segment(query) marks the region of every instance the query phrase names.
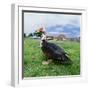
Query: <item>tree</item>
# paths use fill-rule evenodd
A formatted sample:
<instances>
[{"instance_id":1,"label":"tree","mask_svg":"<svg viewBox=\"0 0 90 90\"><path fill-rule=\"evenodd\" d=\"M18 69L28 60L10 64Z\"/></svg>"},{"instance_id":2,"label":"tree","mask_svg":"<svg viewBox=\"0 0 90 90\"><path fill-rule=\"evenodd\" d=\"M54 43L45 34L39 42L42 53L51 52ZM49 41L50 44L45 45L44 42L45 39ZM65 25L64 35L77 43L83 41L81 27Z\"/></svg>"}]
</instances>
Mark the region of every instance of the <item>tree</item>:
<instances>
[{"instance_id":1,"label":"tree","mask_svg":"<svg viewBox=\"0 0 90 90\"><path fill-rule=\"evenodd\" d=\"M26 35L24 32L24 37L25 39Z\"/></svg>"},{"instance_id":2,"label":"tree","mask_svg":"<svg viewBox=\"0 0 90 90\"><path fill-rule=\"evenodd\" d=\"M31 33L27 36L30 37L34 36L33 35L33 33Z\"/></svg>"}]
</instances>

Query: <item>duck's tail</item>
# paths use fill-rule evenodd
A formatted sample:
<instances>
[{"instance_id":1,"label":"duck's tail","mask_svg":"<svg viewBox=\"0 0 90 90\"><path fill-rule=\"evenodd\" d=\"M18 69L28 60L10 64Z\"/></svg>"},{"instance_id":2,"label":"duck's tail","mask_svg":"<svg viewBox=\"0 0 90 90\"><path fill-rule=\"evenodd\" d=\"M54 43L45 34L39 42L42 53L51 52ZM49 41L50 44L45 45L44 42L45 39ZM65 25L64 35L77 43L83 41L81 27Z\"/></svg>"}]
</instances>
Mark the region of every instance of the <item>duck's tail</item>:
<instances>
[{"instance_id":1,"label":"duck's tail","mask_svg":"<svg viewBox=\"0 0 90 90\"><path fill-rule=\"evenodd\" d=\"M72 60L65 54L61 56L61 58L60 63L65 64L72 64Z\"/></svg>"}]
</instances>

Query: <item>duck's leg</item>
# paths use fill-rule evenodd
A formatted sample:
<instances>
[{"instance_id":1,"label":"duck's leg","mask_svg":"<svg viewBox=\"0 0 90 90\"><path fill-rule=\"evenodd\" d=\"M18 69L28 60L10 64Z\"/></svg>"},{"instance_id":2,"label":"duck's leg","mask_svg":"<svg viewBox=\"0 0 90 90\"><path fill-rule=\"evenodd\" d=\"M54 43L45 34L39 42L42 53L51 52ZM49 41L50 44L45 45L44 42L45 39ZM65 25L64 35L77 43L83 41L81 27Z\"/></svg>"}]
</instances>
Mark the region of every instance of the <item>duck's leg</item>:
<instances>
[{"instance_id":1,"label":"duck's leg","mask_svg":"<svg viewBox=\"0 0 90 90\"><path fill-rule=\"evenodd\" d=\"M47 60L42 62L43 65L47 65L52 62L52 59L48 58L45 59Z\"/></svg>"}]
</instances>

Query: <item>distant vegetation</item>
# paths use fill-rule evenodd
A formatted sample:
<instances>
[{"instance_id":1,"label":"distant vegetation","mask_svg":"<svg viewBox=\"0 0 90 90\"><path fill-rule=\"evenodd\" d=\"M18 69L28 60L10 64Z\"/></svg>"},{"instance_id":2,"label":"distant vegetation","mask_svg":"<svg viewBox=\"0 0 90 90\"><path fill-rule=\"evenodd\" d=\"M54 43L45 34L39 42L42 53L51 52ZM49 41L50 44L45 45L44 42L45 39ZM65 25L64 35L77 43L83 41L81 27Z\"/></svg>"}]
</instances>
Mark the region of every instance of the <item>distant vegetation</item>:
<instances>
[{"instance_id":1,"label":"distant vegetation","mask_svg":"<svg viewBox=\"0 0 90 90\"><path fill-rule=\"evenodd\" d=\"M61 34L61 33L57 35L47 35L47 39L50 40L56 40L59 41L57 40L64 41L75 41L80 42L80 36L76 37L68 37L64 34ZM42 34L42 33L46 33L43 29L43 27L40 28L36 30L32 33L30 33L26 36L26 35L24 32L24 37L29 37L36 39L35 38L39 39L37 38L41 39L40 38Z\"/></svg>"}]
</instances>

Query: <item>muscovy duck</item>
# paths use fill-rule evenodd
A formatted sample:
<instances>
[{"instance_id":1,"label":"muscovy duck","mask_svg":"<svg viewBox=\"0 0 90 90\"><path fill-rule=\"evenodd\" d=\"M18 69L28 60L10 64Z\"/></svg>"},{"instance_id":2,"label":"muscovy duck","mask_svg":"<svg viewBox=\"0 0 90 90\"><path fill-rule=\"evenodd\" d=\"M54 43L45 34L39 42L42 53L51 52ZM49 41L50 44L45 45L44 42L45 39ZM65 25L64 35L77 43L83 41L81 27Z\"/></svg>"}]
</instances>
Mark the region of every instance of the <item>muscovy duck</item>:
<instances>
[{"instance_id":1,"label":"muscovy duck","mask_svg":"<svg viewBox=\"0 0 90 90\"><path fill-rule=\"evenodd\" d=\"M60 63L65 64L71 64L72 62L65 51L64 50L64 49L57 45L53 43L47 41L46 39L46 35L44 34L42 34L41 42L40 45L43 52L47 57L47 58L51 59L55 61L56 60L60 61Z\"/></svg>"}]
</instances>

